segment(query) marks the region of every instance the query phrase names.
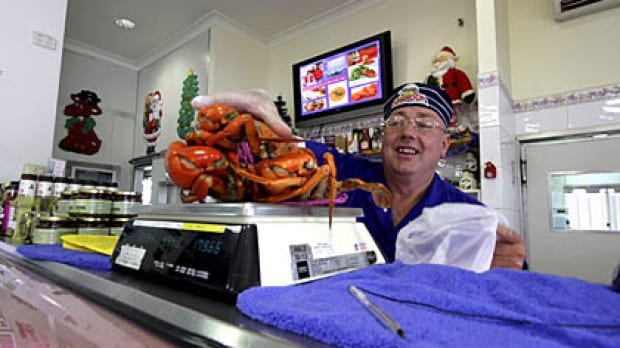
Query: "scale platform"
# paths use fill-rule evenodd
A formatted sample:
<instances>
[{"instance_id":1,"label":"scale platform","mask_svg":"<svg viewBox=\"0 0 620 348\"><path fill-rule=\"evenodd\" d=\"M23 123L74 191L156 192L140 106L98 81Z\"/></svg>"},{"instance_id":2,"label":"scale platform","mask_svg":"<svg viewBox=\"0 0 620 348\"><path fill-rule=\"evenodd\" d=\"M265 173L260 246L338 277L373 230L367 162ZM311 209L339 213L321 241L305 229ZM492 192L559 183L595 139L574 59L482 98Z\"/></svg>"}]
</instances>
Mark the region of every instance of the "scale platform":
<instances>
[{"instance_id":1,"label":"scale platform","mask_svg":"<svg viewBox=\"0 0 620 348\"><path fill-rule=\"evenodd\" d=\"M207 203L203 204L174 204L141 206L136 209L137 217L128 224L123 231L112 255L112 262L115 268L134 271L182 285L186 284L234 295L251 286L289 285L313 280L375 264L385 263L384 257L364 225L355 219L363 214L361 209L337 207L334 212L332 230L328 225L328 208L255 203Z\"/></svg>"}]
</instances>

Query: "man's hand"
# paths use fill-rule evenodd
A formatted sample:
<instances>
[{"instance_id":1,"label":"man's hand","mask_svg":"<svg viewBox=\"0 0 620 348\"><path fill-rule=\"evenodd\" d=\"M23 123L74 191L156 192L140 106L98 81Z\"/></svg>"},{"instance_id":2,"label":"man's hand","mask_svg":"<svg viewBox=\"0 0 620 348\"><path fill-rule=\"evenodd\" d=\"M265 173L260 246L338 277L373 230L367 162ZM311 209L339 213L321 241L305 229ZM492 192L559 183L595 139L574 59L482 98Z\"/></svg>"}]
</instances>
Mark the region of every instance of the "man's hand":
<instances>
[{"instance_id":1,"label":"man's hand","mask_svg":"<svg viewBox=\"0 0 620 348\"><path fill-rule=\"evenodd\" d=\"M225 104L234 107L240 112L246 112L252 114L254 117L263 121L279 135L283 137L291 137L292 132L289 126L282 120L270 95L265 90L252 89L254 90L247 90L219 92L204 96L197 96L192 101L192 107L197 110L203 107L215 104Z\"/></svg>"},{"instance_id":2,"label":"man's hand","mask_svg":"<svg viewBox=\"0 0 620 348\"><path fill-rule=\"evenodd\" d=\"M506 268L521 270L525 261L526 251L525 241L519 234L505 225L499 223L496 233L496 244L491 265L491 268L501 267Z\"/></svg>"}]
</instances>

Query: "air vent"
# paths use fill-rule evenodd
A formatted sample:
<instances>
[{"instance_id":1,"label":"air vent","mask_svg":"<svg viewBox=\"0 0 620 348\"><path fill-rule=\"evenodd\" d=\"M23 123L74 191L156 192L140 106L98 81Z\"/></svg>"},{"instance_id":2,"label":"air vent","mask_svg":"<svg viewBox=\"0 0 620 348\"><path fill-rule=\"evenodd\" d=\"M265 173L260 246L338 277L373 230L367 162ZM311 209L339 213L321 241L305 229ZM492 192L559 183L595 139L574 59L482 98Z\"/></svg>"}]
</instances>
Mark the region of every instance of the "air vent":
<instances>
[{"instance_id":1,"label":"air vent","mask_svg":"<svg viewBox=\"0 0 620 348\"><path fill-rule=\"evenodd\" d=\"M553 0L555 21L563 21L602 11L615 7L620 6L620 0Z\"/></svg>"}]
</instances>

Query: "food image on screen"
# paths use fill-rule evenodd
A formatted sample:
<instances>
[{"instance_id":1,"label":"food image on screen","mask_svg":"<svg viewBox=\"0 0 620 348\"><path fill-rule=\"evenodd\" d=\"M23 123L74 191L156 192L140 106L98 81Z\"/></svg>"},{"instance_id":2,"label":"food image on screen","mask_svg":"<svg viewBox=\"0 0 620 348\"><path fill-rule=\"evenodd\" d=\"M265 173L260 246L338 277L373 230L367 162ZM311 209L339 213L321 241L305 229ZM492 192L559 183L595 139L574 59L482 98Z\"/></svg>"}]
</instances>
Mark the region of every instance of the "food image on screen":
<instances>
[{"instance_id":1,"label":"food image on screen","mask_svg":"<svg viewBox=\"0 0 620 348\"><path fill-rule=\"evenodd\" d=\"M304 95L305 99L309 100L312 99L321 98L326 96L326 87L324 86L319 86L319 87L308 89Z\"/></svg>"},{"instance_id":2,"label":"food image on screen","mask_svg":"<svg viewBox=\"0 0 620 348\"><path fill-rule=\"evenodd\" d=\"M378 44L372 44L359 49L352 52L348 55L348 65L351 66L359 64L370 64L374 63L378 56Z\"/></svg>"},{"instance_id":3,"label":"food image on screen","mask_svg":"<svg viewBox=\"0 0 620 348\"><path fill-rule=\"evenodd\" d=\"M377 83L373 83L360 87L352 89L351 98L352 101L359 101L365 99L374 97L377 93Z\"/></svg>"},{"instance_id":4,"label":"food image on screen","mask_svg":"<svg viewBox=\"0 0 620 348\"><path fill-rule=\"evenodd\" d=\"M330 91L329 95L329 99L333 102L337 102L343 99L346 95L346 91L345 87L337 86Z\"/></svg>"},{"instance_id":5,"label":"food image on screen","mask_svg":"<svg viewBox=\"0 0 620 348\"><path fill-rule=\"evenodd\" d=\"M304 109L308 112L313 112L321 110L325 107L325 100L324 98L313 101L311 101L304 103Z\"/></svg>"},{"instance_id":6,"label":"food image on screen","mask_svg":"<svg viewBox=\"0 0 620 348\"><path fill-rule=\"evenodd\" d=\"M351 71L349 79L352 81L365 77L373 78L377 76L377 73L375 69L363 64L361 65L355 66Z\"/></svg>"}]
</instances>

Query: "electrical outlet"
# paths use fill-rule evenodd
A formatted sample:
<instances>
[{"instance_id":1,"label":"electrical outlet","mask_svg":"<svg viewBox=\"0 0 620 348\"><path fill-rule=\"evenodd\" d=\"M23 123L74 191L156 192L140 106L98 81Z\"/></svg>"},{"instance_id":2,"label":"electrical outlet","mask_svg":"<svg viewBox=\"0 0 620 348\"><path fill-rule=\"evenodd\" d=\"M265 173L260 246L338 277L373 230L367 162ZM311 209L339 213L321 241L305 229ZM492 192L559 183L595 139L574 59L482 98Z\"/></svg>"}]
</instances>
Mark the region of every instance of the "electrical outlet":
<instances>
[{"instance_id":1,"label":"electrical outlet","mask_svg":"<svg viewBox=\"0 0 620 348\"><path fill-rule=\"evenodd\" d=\"M35 31L33 31L32 34L32 43L39 46L52 50L56 50L57 42L57 40L53 37L49 35Z\"/></svg>"}]
</instances>

